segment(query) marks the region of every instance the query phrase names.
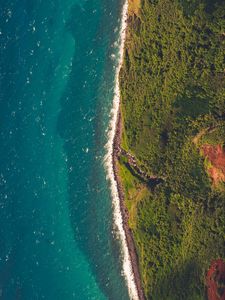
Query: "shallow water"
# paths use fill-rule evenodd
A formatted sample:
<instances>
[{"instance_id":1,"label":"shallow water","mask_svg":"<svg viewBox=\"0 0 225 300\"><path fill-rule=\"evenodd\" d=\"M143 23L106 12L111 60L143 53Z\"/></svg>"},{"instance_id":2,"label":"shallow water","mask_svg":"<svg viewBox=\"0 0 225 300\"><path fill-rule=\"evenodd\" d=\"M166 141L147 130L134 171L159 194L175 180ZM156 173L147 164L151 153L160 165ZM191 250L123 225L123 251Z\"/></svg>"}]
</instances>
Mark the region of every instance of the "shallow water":
<instances>
[{"instance_id":1,"label":"shallow water","mask_svg":"<svg viewBox=\"0 0 225 300\"><path fill-rule=\"evenodd\" d=\"M122 6L120 0L77 1L73 0L56 1L44 0L0 0L0 41L1 45L0 68L0 234L0 299L14 300L49 299L116 299L128 299L127 287L121 272L121 261L119 244L113 233L112 210L109 186L105 178L103 159L105 154L106 132L109 121L109 114L112 103L116 60L112 54L117 56L118 48L116 44Z\"/></svg>"}]
</instances>

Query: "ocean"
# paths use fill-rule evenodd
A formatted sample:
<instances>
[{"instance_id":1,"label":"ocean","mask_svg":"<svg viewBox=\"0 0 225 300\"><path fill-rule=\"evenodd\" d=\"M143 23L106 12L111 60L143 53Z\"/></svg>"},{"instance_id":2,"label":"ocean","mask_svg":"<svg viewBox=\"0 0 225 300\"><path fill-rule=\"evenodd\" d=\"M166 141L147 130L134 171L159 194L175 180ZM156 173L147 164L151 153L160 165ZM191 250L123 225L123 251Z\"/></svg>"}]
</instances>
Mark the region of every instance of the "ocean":
<instances>
[{"instance_id":1,"label":"ocean","mask_svg":"<svg viewBox=\"0 0 225 300\"><path fill-rule=\"evenodd\" d=\"M81 300L96 299L129 300L128 290L123 271L121 243L114 228L112 201L109 181L106 178L104 159L107 151L105 147L115 87L115 78L119 54L119 39L123 1L119 0L63 0L0 0L0 193L0 299L9 300L67 300L74 299Z\"/></svg>"}]
</instances>

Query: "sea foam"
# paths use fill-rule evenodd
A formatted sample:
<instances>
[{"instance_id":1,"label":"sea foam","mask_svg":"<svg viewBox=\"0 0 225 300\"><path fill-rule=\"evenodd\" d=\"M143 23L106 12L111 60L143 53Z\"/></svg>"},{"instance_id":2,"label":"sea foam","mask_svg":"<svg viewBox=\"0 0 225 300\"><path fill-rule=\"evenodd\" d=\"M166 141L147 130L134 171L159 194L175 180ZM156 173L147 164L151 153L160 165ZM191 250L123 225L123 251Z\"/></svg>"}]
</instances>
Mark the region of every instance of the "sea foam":
<instances>
[{"instance_id":1,"label":"sea foam","mask_svg":"<svg viewBox=\"0 0 225 300\"><path fill-rule=\"evenodd\" d=\"M116 132L117 120L118 115L119 111L120 99L119 78L119 74L123 61L123 57L125 41L126 33L126 27L128 8L128 1L126 0L123 6L122 13L122 17L119 37L120 43L119 52L118 63L115 76L115 86L114 91L113 104L111 112L111 116L108 131L108 141L105 147L106 147L107 152L104 160L107 173L107 177L110 181L112 198L113 208L113 213L114 223L117 235L121 242L123 274L125 278L127 285L130 299L135 300L139 300L138 293L136 285L127 243L126 237L123 225L123 221L122 214L120 207L120 202L117 183L114 176L113 163L113 144Z\"/></svg>"}]
</instances>

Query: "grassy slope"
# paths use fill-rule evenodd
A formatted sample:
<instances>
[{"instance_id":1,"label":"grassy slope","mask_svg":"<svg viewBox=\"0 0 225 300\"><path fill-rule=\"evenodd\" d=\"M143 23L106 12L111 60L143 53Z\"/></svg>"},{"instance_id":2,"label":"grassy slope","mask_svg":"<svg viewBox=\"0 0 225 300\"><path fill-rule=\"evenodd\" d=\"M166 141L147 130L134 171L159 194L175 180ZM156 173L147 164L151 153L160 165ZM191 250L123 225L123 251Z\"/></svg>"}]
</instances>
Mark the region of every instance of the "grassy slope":
<instances>
[{"instance_id":1,"label":"grassy slope","mask_svg":"<svg viewBox=\"0 0 225 300\"><path fill-rule=\"evenodd\" d=\"M225 36L224 19L224 6L221 1L216 2L165 0L142 0L138 16L131 15L129 25L124 63L120 76L124 128L122 145L135 155L142 167L150 173L165 178L164 182L151 191L144 182L130 174L122 157L120 161L121 176L124 183L127 205L131 215L131 223L139 256L141 274L146 295L149 299L172 300L191 299L189 300L205 299L205 274L211 260L220 257L224 257L223 243L224 239L224 215L223 211L225 195L223 189L213 189L204 167L204 160L199 151L199 143L193 142L196 136L208 128L221 128L211 132L210 139L223 142L225 106L224 101L224 70L223 53ZM218 135L213 139L213 132Z\"/></svg>"}]
</instances>

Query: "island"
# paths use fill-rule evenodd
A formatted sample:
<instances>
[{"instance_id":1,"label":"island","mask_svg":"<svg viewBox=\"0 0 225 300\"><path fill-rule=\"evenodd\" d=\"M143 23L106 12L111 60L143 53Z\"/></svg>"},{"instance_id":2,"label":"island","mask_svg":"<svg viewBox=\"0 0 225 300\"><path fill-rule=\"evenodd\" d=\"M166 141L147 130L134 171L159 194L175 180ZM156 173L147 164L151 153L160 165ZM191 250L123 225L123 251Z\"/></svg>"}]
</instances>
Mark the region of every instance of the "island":
<instances>
[{"instance_id":1,"label":"island","mask_svg":"<svg viewBox=\"0 0 225 300\"><path fill-rule=\"evenodd\" d=\"M225 79L224 47L225 41L225 2L218 0L129 0L129 4L123 62L119 75L121 96L116 135L114 142L114 169L119 190L128 246L133 264L133 269L140 298L156 300L225 300L225 255L224 248L225 226Z\"/></svg>"}]
</instances>

